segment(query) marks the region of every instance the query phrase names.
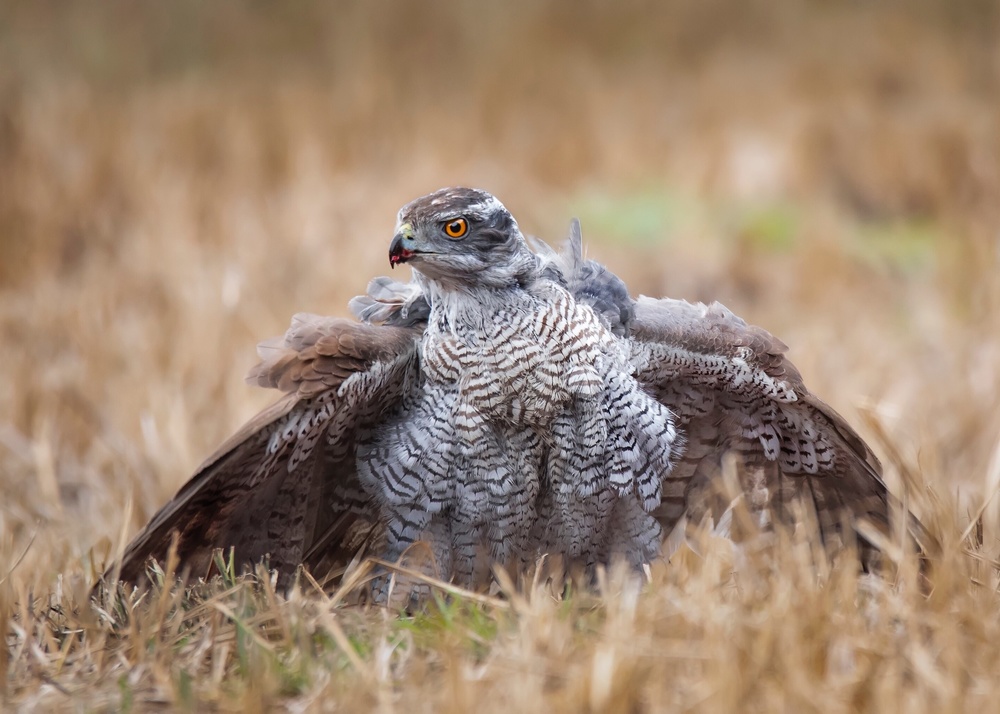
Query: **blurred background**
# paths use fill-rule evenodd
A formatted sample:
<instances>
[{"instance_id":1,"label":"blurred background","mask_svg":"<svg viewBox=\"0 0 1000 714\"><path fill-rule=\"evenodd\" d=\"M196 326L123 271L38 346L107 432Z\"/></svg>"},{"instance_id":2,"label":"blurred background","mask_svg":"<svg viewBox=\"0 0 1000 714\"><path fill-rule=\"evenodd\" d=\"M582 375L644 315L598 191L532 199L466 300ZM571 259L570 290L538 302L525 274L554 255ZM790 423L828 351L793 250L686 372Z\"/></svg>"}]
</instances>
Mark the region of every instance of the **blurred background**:
<instances>
[{"instance_id":1,"label":"blurred background","mask_svg":"<svg viewBox=\"0 0 1000 714\"><path fill-rule=\"evenodd\" d=\"M86 579L91 562L136 531L220 441L275 396L243 385L256 341L281 333L296 310L346 315L346 301L388 268L386 254L398 206L444 185L470 184L495 192L528 232L558 243L572 216L580 216L589 253L625 277L634 293L718 301L784 339L810 387L855 423L886 460L891 483L909 473L963 515L1000 481L996 450L1000 418L1000 6L992 0L890 0L882 2L763 0L580 1L444 2L202 2L1 0L0 13L0 566L24 582L50 582L60 572Z\"/></svg>"}]
</instances>

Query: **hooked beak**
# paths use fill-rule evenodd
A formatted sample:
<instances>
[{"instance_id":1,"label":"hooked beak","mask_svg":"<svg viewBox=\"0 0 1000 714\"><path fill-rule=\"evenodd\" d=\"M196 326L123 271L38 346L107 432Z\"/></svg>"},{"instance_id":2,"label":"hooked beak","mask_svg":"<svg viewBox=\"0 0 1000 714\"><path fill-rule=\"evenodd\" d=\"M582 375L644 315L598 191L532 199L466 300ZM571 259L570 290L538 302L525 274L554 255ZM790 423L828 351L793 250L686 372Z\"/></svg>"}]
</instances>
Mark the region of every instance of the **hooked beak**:
<instances>
[{"instance_id":1,"label":"hooked beak","mask_svg":"<svg viewBox=\"0 0 1000 714\"><path fill-rule=\"evenodd\" d=\"M397 233L394 237L390 245L389 252L389 259L390 267L393 268L398 264L404 263L411 259L416 253L412 250L413 238L402 233Z\"/></svg>"}]
</instances>

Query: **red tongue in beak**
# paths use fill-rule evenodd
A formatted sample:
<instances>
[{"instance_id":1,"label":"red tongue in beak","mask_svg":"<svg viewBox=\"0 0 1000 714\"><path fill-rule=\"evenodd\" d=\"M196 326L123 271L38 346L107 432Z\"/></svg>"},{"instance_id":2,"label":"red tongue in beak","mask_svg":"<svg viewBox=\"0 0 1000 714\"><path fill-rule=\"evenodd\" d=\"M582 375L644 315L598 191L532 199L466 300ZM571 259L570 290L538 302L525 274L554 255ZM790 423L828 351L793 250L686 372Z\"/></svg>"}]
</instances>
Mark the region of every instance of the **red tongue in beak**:
<instances>
[{"instance_id":1,"label":"red tongue in beak","mask_svg":"<svg viewBox=\"0 0 1000 714\"><path fill-rule=\"evenodd\" d=\"M404 263L410 259L414 254L413 252L402 248L399 252L391 253L389 257L390 267L393 268L398 264Z\"/></svg>"}]
</instances>

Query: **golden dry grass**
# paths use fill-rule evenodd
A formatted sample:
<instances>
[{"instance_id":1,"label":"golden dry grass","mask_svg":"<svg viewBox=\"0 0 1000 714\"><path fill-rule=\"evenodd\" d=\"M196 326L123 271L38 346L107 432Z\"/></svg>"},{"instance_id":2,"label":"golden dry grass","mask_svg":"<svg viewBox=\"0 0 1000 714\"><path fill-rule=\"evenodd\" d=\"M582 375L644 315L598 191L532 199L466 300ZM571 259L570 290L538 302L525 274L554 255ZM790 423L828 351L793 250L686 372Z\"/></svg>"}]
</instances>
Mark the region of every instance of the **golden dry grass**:
<instances>
[{"instance_id":1,"label":"golden dry grass","mask_svg":"<svg viewBox=\"0 0 1000 714\"><path fill-rule=\"evenodd\" d=\"M8 645L0 651L3 708L80 711L149 709L440 710L961 711L992 708L1000 695L999 501L989 501L970 540L961 538L1000 484L1000 60L994 44L1000 12L991 2L926 2L904 4L627 2L611 14L596 3L364 4L273 6L12 3L0 7L0 509L0 616ZM295 310L344 314L346 301L383 270L395 209L417 195L451 184L478 184L499 194L527 231L558 241L572 214L581 215L590 253L624 276L635 293L718 300L785 339L811 387L856 423L884 459L888 477L947 544L928 595L915 585L910 560L886 579L859 578L848 562L827 563L802 534L778 536L772 547L739 551L713 537L656 569L642 588L612 573L597 593L553 593L542 584L485 601L459 595L415 616L350 608L304 584L288 593L230 578L188 595L167 587L131 604L89 603L87 590L106 559L176 490L204 455L271 398L242 384L256 341L282 331Z\"/></svg>"}]
</instances>

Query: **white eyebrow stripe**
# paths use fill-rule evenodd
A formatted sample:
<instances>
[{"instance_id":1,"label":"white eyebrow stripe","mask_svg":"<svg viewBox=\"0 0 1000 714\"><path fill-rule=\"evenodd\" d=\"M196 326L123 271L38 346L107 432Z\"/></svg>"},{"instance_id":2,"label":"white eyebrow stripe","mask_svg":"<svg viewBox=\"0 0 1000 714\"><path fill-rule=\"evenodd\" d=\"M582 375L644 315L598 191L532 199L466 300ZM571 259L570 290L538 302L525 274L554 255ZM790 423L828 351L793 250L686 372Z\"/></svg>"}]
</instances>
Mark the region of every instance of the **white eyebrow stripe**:
<instances>
[{"instance_id":1,"label":"white eyebrow stripe","mask_svg":"<svg viewBox=\"0 0 1000 714\"><path fill-rule=\"evenodd\" d=\"M467 213L473 213L479 216L486 216L501 211L506 211L505 206L496 198L491 195L488 198L482 201L469 205L467 209Z\"/></svg>"}]
</instances>

